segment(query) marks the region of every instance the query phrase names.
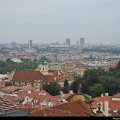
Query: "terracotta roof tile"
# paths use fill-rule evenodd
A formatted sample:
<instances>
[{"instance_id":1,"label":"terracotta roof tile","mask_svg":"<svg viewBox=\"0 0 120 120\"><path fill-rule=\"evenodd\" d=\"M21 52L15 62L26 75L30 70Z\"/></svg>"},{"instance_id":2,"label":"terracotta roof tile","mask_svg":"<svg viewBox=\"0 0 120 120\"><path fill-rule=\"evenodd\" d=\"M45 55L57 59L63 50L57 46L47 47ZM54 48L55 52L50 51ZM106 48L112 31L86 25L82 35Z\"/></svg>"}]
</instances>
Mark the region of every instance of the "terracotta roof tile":
<instances>
[{"instance_id":1,"label":"terracotta roof tile","mask_svg":"<svg viewBox=\"0 0 120 120\"><path fill-rule=\"evenodd\" d=\"M91 106L93 108L97 108L97 103L102 102L104 103L105 101L109 101L109 108L114 110L115 109L120 109L120 101L118 101L112 100L113 96L106 96L102 97L94 98L94 101ZM118 95L120 94L115 94Z\"/></svg>"},{"instance_id":2,"label":"terracotta roof tile","mask_svg":"<svg viewBox=\"0 0 120 120\"><path fill-rule=\"evenodd\" d=\"M43 78L45 80L42 80L46 83L53 82L56 82L54 80L54 76L52 75L44 75Z\"/></svg>"},{"instance_id":3,"label":"terracotta roof tile","mask_svg":"<svg viewBox=\"0 0 120 120\"><path fill-rule=\"evenodd\" d=\"M12 79L14 81L22 81L27 82L25 81L29 82L28 81L30 82L36 80L43 80L43 82L47 83L54 82L58 82L62 81L66 79L68 79L68 80L72 78L72 76L70 74L66 75L67 74L63 75L64 74L58 75L58 72L56 72L52 75L44 75L38 71L24 70L19 70L15 71L15 72Z\"/></svg>"},{"instance_id":4,"label":"terracotta roof tile","mask_svg":"<svg viewBox=\"0 0 120 120\"><path fill-rule=\"evenodd\" d=\"M18 94L19 97L24 98L27 96L31 97L29 98L34 98L38 100L40 100L41 98L41 100L46 98L50 98L52 96L50 94L43 90L44 91L32 91L31 93L25 92L21 92L23 93Z\"/></svg>"},{"instance_id":5,"label":"terracotta roof tile","mask_svg":"<svg viewBox=\"0 0 120 120\"><path fill-rule=\"evenodd\" d=\"M92 116L96 115L87 107L87 105L79 100L75 101L67 103L62 104L52 107L42 110L33 111L31 114L31 116Z\"/></svg>"},{"instance_id":6,"label":"terracotta roof tile","mask_svg":"<svg viewBox=\"0 0 120 120\"><path fill-rule=\"evenodd\" d=\"M2 91L14 91L18 89L20 87L12 86L8 86L3 88L2 87Z\"/></svg>"},{"instance_id":7,"label":"terracotta roof tile","mask_svg":"<svg viewBox=\"0 0 120 120\"><path fill-rule=\"evenodd\" d=\"M120 93L116 93L118 94L113 95L113 98L120 98Z\"/></svg>"},{"instance_id":8,"label":"terracotta roof tile","mask_svg":"<svg viewBox=\"0 0 120 120\"><path fill-rule=\"evenodd\" d=\"M1 83L0 82L0 87L4 87L5 85Z\"/></svg>"},{"instance_id":9,"label":"terracotta roof tile","mask_svg":"<svg viewBox=\"0 0 120 120\"><path fill-rule=\"evenodd\" d=\"M38 111L34 111L32 112L32 116L42 116L46 117L47 116L60 116L58 117L62 116L60 117L65 116L63 117L67 116L65 117L72 116L76 116L76 115L68 111L62 110L46 109L44 110Z\"/></svg>"},{"instance_id":10,"label":"terracotta roof tile","mask_svg":"<svg viewBox=\"0 0 120 120\"><path fill-rule=\"evenodd\" d=\"M110 102L109 100L109 105L110 109L120 109L120 101L116 101L112 100Z\"/></svg>"},{"instance_id":11,"label":"terracotta roof tile","mask_svg":"<svg viewBox=\"0 0 120 120\"><path fill-rule=\"evenodd\" d=\"M19 70L15 71L15 75L14 73L12 80L15 81L28 81L39 80L43 80L43 76L39 71L25 70Z\"/></svg>"},{"instance_id":12,"label":"terracotta roof tile","mask_svg":"<svg viewBox=\"0 0 120 120\"><path fill-rule=\"evenodd\" d=\"M101 97L93 98L94 101L91 105L92 108L97 108L97 103L101 102L110 101L112 100L112 97L110 96L103 96L105 97Z\"/></svg>"}]
</instances>

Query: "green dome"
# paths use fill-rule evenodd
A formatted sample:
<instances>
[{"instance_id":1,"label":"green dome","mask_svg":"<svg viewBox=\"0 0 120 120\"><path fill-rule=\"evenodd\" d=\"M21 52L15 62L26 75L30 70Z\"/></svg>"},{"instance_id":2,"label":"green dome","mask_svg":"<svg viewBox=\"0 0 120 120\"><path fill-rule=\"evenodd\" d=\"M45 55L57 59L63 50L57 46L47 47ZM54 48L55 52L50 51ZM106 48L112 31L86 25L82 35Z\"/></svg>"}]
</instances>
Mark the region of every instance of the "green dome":
<instances>
[{"instance_id":1,"label":"green dome","mask_svg":"<svg viewBox=\"0 0 120 120\"><path fill-rule=\"evenodd\" d=\"M42 63L42 65L47 65L48 63L45 59Z\"/></svg>"}]
</instances>

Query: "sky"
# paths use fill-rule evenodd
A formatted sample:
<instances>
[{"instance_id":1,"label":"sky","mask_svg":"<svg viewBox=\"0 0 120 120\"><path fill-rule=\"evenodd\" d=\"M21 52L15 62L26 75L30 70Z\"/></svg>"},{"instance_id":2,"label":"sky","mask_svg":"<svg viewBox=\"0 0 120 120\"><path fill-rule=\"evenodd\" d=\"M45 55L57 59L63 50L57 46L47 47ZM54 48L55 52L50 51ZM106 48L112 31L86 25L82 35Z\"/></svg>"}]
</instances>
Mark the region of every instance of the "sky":
<instances>
[{"instance_id":1,"label":"sky","mask_svg":"<svg viewBox=\"0 0 120 120\"><path fill-rule=\"evenodd\" d=\"M61 43L65 42L66 38L70 38L71 39L71 43L76 43L76 41L83 37L85 38L85 43L96 44L119 44L120 42L120 0L0 0L0 43L9 43L13 41L14 41L18 43L27 43L29 39L33 40L33 43L50 43L58 41Z\"/></svg>"}]
</instances>

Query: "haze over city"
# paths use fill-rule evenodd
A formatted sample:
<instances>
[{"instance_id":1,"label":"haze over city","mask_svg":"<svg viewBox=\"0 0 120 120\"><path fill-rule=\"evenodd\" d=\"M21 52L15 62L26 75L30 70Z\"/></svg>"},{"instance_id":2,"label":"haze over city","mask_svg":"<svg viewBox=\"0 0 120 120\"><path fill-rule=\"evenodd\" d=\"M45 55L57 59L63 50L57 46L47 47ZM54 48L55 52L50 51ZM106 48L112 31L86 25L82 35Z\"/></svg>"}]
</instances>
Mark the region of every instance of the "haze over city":
<instances>
[{"instance_id":1,"label":"haze over city","mask_svg":"<svg viewBox=\"0 0 120 120\"><path fill-rule=\"evenodd\" d=\"M82 37L86 38L86 43L95 43L114 44L118 44L120 41L120 33L119 35L120 27L120 23L119 25L120 18L119 13L120 15L120 6L119 8L120 1L118 0L19 0L21 1L15 0L0 0L0 43L8 43L13 41L21 43L26 43L31 39L36 43L47 43L59 41L60 42L64 42L66 38L70 38L72 43L74 43Z\"/></svg>"}]
</instances>

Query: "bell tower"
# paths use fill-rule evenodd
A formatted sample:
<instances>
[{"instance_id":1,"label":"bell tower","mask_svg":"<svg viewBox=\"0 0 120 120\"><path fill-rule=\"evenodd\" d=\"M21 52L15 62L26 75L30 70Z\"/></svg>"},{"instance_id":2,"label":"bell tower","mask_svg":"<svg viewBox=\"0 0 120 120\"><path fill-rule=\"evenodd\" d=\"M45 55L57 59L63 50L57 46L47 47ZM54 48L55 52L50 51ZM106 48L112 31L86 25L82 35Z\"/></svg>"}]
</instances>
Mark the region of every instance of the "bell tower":
<instances>
[{"instance_id":1,"label":"bell tower","mask_svg":"<svg viewBox=\"0 0 120 120\"><path fill-rule=\"evenodd\" d=\"M37 69L37 71L39 71L44 75L48 75L48 69L49 71L48 64L46 61L43 61L42 64L39 65Z\"/></svg>"}]
</instances>

